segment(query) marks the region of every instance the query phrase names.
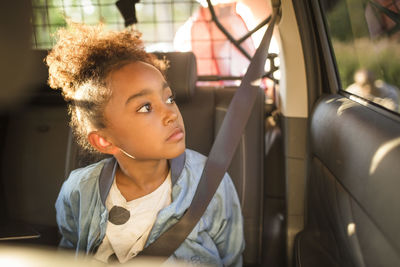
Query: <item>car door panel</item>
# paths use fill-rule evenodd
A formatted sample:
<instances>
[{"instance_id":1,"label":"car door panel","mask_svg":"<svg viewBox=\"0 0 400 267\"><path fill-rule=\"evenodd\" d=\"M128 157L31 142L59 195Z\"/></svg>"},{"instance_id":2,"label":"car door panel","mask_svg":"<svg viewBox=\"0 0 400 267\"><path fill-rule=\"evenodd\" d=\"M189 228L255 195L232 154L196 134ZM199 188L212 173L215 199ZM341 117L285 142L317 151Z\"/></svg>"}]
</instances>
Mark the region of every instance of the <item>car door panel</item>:
<instances>
[{"instance_id":1,"label":"car door panel","mask_svg":"<svg viewBox=\"0 0 400 267\"><path fill-rule=\"evenodd\" d=\"M398 266L400 262L400 237L397 228L400 222L397 203L400 203L400 196L397 192L400 184L399 176L400 170L399 162L400 154L400 124L396 117L386 116L378 110L361 101L357 102L341 95L336 94L322 97L318 102L311 117L310 129L311 157L307 204L307 221L305 230L297 237L295 254L298 266L329 266ZM307 255L302 254L305 250L314 260L307 259ZM325 265L328 259L332 259L329 265Z\"/></svg>"}]
</instances>

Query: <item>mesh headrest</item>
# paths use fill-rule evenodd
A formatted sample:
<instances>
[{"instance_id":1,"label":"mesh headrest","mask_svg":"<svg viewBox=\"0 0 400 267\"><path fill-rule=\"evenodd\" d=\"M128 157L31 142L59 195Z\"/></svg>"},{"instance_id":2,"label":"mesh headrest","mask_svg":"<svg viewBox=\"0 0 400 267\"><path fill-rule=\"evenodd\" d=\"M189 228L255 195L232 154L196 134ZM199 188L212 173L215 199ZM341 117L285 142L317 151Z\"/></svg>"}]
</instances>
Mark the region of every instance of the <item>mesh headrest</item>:
<instances>
[{"instance_id":1,"label":"mesh headrest","mask_svg":"<svg viewBox=\"0 0 400 267\"><path fill-rule=\"evenodd\" d=\"M166 73L168 83L170 87L174 92L177 100L181 102L189 100L193 96L196 85L197 77L197 67L195 55L191 52L168 52L162 53L158 52L154 53L159 59L165 56L169 63L170 67L168 69Z\"/></svg>"}]
</instances>

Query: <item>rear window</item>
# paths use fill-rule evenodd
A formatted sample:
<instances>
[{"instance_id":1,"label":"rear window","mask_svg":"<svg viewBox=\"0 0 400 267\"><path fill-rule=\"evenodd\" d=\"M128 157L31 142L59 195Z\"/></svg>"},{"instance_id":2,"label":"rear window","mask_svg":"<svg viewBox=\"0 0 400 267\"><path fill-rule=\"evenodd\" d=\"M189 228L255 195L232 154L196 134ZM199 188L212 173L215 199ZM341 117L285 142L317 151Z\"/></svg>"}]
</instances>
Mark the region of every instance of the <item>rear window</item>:
<instances>
[{"instance_id":1,"label":"rear window","mask_svg":"<svg viewBox=\"0 0 400 267\"><path fill-rule=\"evenodd\" d=\"M263 27L248 38L241 40L239 44L248 55L243 54L227 38L212 20L210 11L205 0L142 0L135 4L137 23L133 26L143 34L142 38L148 52L191 51L196 55L199 80L198 85L222 85L235 86L240 84L240 80L246 71L251 59L267 27ZM115 4L118 0L32 0L33 14L32 22L33 26L33 49L51 49L55 42L54 34L58 28L67 26L67 20L92 25L102 22L109 29L121 29L125 27L123 18ZM216 16L223 27L237 40L243 39L247 33L270 15L268 5L253 7L253 12L250 7L240 2L220 0L215 0L213 4ZM280 74L279 67L279 48L273 37L271 44L269 58L266 65L267 78L263 81L262 86L266 94L266 103L274 104L276 96L275 90L279 85ZM254 8L262 8L266 10L263 18L253 16Z\"/></svg>"},{"instance_id":2,"label":"rear window","mask_svg":"<svg viewBox=\"0 0 400 267\"><path fill-rule=\"evenodd\" d=\"M399 112L400 80L400 0L348 0L328 1L320 1L322 7L335 56L341 83L341 89L393 111Z\"/></svg>"},{"instance_id":3,"label":"rear window","mask_svg":"<svg viewBox=\"0 0 400 267\"><path fill-rule=\"evenodd\" d=\"M76 22L92 25L100 22L104 23L107 28L114 29L124 29L124 20L115 4L118 0L32 0L33 14L33 47L37 49L49 49L54 45L55 41L53 34L58 28L66 26L66 19ZM135 5L138 23L135 27L143 33L143 39L147 47L152 50L172 50L173 39L176 32L187 20L200 5L196 0L142 0Z\"/></svg>"}]
</instances>

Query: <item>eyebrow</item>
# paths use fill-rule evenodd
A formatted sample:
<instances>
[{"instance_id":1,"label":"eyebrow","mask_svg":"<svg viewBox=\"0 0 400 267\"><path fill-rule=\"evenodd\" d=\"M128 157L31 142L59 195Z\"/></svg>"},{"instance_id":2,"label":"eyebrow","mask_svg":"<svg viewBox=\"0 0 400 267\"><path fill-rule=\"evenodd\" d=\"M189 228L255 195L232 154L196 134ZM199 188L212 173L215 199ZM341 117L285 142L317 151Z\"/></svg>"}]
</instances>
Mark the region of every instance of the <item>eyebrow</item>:
<instances>
[{"instance_id":1,"label":"eyebrow","mask_svg":"<svg viewBox=\"0 0 400 267\"><path fill-rule=\"evenodd\" d=\"M139 92L130 96L126 101L125 104L125 106L131 101L136 98L144 96L152 93L152 90L148 89L144 89ZM170 86L165 82L163 82L162 89L163 90L164 90Z\"/></svg>"}]
</instances>

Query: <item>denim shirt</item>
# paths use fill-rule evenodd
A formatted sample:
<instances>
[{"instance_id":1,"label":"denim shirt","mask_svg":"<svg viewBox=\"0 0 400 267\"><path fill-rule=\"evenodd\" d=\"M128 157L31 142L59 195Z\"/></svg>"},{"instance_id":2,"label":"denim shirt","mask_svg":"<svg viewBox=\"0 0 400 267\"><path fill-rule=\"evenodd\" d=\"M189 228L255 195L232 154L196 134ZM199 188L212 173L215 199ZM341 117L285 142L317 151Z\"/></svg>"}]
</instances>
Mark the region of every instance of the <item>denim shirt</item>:
<instances>
[{"instance_id":1,"label":"denim shirt","mask_svg":"<svg viewBox=\"0 0 400 267\"><path fill-rule=\"evenodd\" d=\"M81 169L74 170L63 184L56 202L57 221L62 238L59 247L75 249L76 254L90 254L95 252L105 236L108 217L108 212L104 204L113 181L117 164L116 160L113 158L104 160ZM242 266L242 253L244 249L243 220L237 194L232 179L226 173L214 196L202 217L195 227L186 239L168 260L170 262L176 259L215 266ZM207 158L194 151L187 149L182 155L170 161L172 185L172 201L170 205L160 210L146 243L145 247L154 242L161 234L167 230L179 220L190 205L200 179ZM111 160L115 161L113 171L101 174L104 164Z\"/></svg>"}]
</instances>

